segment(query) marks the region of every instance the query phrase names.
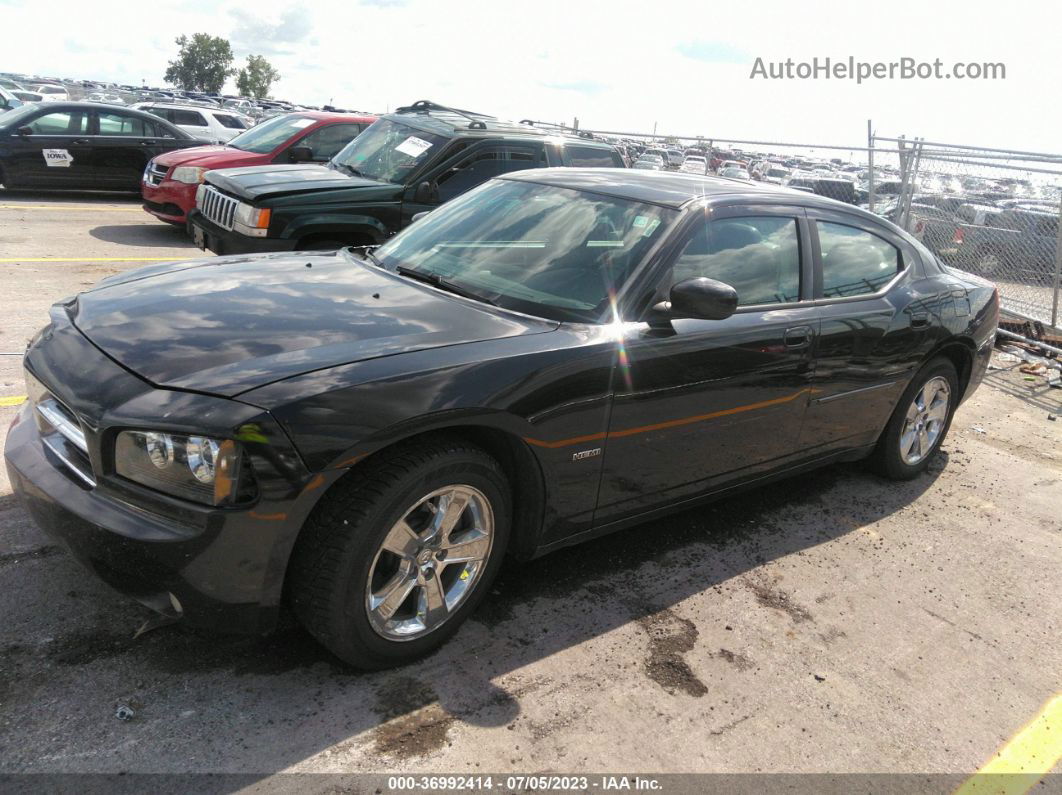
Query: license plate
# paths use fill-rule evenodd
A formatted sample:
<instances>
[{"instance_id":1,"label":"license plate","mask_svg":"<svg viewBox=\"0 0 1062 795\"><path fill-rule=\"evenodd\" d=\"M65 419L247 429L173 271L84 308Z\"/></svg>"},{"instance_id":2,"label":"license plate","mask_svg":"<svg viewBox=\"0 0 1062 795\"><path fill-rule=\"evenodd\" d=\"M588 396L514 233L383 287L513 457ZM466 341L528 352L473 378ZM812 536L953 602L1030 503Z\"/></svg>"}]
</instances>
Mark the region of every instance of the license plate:
<instances>
[{"instance_id":1,"label":"license plate","mask_svg":"<svg viewBox=\"0 0 1062 795\"><path fill-rule=\"evenodd\" d=\"M206 251L206 236L204 230L193 223L191 227L193 243L202 250Z\"/></svg>"}]
</instances>

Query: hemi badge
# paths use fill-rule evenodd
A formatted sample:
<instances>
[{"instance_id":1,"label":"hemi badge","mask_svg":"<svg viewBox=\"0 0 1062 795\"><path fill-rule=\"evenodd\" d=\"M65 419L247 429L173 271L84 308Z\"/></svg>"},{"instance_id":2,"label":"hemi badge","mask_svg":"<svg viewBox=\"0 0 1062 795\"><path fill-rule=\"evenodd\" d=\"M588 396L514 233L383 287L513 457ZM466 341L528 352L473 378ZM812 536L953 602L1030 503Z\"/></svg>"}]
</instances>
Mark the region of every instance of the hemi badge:
<instances>
[{"instance_id":1,"label":"hemi badge","mask_svg":"<svg viewBox=\"0 0 1062 795\"><path fill-rule=\"evenodd\" d=\"M574 453L572 459L573 461L577 461L600 455L602 452L602 448L593 448L595 449L586 450Z\"/></svg>"}]
</instances>

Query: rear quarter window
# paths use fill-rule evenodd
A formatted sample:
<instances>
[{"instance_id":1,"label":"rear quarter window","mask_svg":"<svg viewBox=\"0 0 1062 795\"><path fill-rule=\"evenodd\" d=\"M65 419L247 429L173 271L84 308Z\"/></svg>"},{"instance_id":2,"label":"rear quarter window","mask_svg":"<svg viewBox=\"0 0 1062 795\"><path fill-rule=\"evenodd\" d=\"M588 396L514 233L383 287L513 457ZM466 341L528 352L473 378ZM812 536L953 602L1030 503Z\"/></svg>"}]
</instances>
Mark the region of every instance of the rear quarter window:
<instances>
[{"instance_id":1,"label":"rear quarter window","mask_svg":"<svg viewBox=\"0 0 1062 795\"><path fill-rule=\"evenodd\" d=\"M567 146L566 149L569 165L573 167L623 167L619 155L610 149L575 146Z\"/></svg>"}]
</instances>

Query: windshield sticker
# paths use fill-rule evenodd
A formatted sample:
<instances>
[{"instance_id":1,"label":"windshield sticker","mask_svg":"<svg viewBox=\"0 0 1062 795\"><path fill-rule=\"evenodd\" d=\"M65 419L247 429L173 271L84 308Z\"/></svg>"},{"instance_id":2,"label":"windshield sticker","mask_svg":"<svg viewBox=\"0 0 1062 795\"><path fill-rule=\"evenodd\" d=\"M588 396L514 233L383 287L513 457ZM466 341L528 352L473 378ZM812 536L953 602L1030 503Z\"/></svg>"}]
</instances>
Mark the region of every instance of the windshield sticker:
<instances>
[{"instance_id":1,"label":"windshield sticker","mask_svg":"<svg viewBox=\"0 0 1062 795\"><path fill-rule=\"evenodd\" d=\"M315 120L311 118L304 118L292 121L292 126L297 129L301 129L309 126L313 124Z\"/></svg>"},{"instance_id":2,"label":"windshield sticker","mask_svg":"<svg viewBox=\"0 0 1062 795\"><path fill-rule=\"evenodd\" d=\"M649 219L647 216L643 216L639 215L634 218L633 223L634 228L640 228L645 227L648 223Z\"/></svg>"},{"instance_id":3,"label":"windshield sticker","mask_svg":"<svg viewBox=\"0 0 1062 795\"><path fill-rule=\"evenodd\" d=\"M409 136L405 141L395 147L395 150L414 157L418 157L430 148L432 144L417 137L413 136Z\"/></svg>"},{"instance_id":4,"label":"windshield sticker","mask_svg":"<svg viewBox=\"0 0 1062 795\"><path fill-rule=\"evenodd\" d=\"M643 233L643 237L647 237L652 235L655 230L661 223L659 219L653 219L648 225Z\"/></svg>"},{"instance_id":5,"label":"windshield sticker","mask_svg":"<svg viewBox=\"0 0 1062 795\"><path fill-rule=\"evenodd\" d=\"M73 161L72 157L66 149L43 149L42 152L45 162L48 167L69 167Z\"/></svg>"}]
</instances>

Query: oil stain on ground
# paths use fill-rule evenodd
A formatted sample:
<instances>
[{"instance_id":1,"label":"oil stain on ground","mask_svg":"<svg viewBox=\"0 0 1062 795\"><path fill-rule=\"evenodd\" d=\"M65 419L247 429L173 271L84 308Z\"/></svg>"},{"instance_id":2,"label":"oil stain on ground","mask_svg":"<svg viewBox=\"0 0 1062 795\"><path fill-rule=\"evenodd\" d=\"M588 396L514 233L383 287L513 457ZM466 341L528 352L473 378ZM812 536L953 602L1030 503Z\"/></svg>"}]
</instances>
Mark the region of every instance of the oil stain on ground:
<instances>
[{"instance_id":1,"label":"oil stain on ground","mask_svg":"<svg viewBox=\"0 0 1062 795\"><path fill-rule=\"evenodd\" d=\"M388 679L379 686L376 693L377 701L374 710L384 722L373 731L376 753L399 759L420 758L446 745L448 730L456 719L439 705L437 696L431 687L414 678L406 676L397 676Z\"/></svg>"},{"instance_id":2,"label":"oil stain on ground","mask_svg":"<svg viewBox=\"0 0 1062 795\"><path fill-rule=\"evenodd\" d=\"M744 584L753 594L761 605L783 612L789 616L795 624L814 620L811 613L805 608L794 602L787 593L767 582L765 578L749 576L744 578Z\"/></svg>"},{"instance_id":3,"label":"oil stain on ground","mask_svg":"<svg viewBox=\"0 0 1062 795\"><path fill-rule=\"evenodd\" d=\"M707 694L707 688L682 656L693 649L698 633L693 622L677 615L671 609L665 609L637 620L648 635L650 640L649 655L645 663L646 675L669 692L681 691L696 698Z\"/></svg>"}]
</instances>

